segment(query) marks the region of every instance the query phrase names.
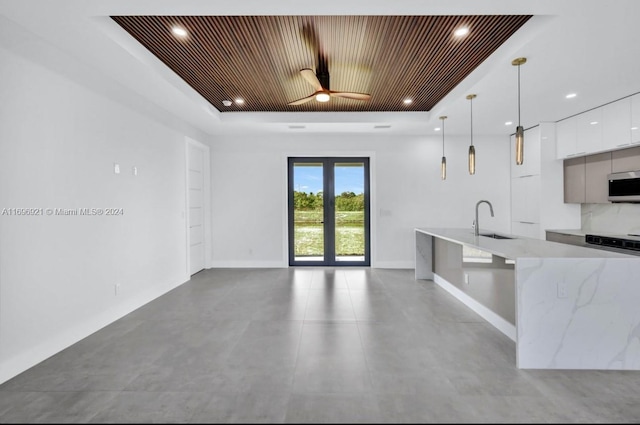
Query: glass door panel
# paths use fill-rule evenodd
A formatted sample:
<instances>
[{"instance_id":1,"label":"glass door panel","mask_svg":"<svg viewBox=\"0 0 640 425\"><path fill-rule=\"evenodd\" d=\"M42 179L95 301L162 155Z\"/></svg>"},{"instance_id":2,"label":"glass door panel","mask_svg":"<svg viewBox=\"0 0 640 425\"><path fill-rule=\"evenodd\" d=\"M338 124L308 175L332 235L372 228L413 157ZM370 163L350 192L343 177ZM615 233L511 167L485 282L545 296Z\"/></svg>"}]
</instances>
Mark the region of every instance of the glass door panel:
<instances>
[{"instance_id":1,"label":"glass door panel","mask_svg":"<svg viewBox=\"0 0 640 425\"><path fill-rule=\"evenodd\" d=\"M334 164L334 199L335 255L335 261L352 261L361 262L365 260L365 164L361 162L340 162Z\"/></svg>"},{"instance_id":2,"label":"glass door panel","mask_svg":"<svg viewBox=\"0 0 640 425\"><path fill-rule=\"evenodd\" d=\"M324 232L323 188L324 182L323 162L294 162L292 167L293 171L293 256L295 261L325 262L324 248L325 243Z\"/></svg>"}]
</instances>

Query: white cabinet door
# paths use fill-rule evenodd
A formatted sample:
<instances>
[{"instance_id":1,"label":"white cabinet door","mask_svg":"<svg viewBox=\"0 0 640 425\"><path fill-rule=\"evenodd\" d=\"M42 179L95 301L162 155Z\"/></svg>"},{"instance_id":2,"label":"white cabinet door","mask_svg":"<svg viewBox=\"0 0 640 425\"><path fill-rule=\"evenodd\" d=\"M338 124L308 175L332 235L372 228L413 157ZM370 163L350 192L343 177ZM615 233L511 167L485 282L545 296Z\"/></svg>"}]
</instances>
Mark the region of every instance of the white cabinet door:
<instances>
[{"instance_id":1,"label":"white cabinet door","mask_svg":"<svg viewBox=\"0 0 640 425\"><path fill-rule=\"evenodd\" d=\"M540 228L540 224L536 223L532 223L512 222L512 228L511 232L513 235L526 237L538 239L544 239L541 233Z\"/></svg>"},{"instance_id":2,"label":"white cabinet door","mask_svg":"<svg viewBox=\"0 0 640 425\"><path fill-rule=\"evenodd\" d=\"M568 157L575 156L578 152L576 148L577 122L575 117L571 117L557 123L556 130L557 156L558 159L563 159Z\"/></svg>"},{"instance_id":3,"label":"white cabinet door","mask_svg":"<svg viewBox=\"0 0 640 425\"><path fill-rule=\"evenodd\" d=\"M631 97L631 144L640 144L640 94L637 94Z\"/></svg>"},{"instance_id":4,"label":"white cabinet door","mask_svg":"<svg viewBox=\"0 0 640 425\"><path fill-rule=\"evenodd\" d=\"M511 191L512 209L512 221L527 223L539 223L540 219L540 204L541 196L540 175L533 175L512 179Z\"/></svg>"},{"instance_id":5,"label":"white cabinet door","mask_svg":"<svg viewBox=\"0 0 640 425\"><path fill-rule=\"evenodd\" d=\"M602 142L602 107L600 107L576 116L577 121L576 134L576 148L578 153L584 153L588 154L603 151Z\"/></svg>"},{"instance_id":6,"label":"white cabinet door","mask_svg":"<svg viewBox=\"0 0 640 425\"><path fill-rule=\"evenodd\" d=\"M515 178L511 180L511 209L512 221L527 221L527 197L526 178Z\"/></svg>"},{"instance_id":7,"label":"white cabinet door","mask_svg":"<svg viewBox=\"0 0 640 425\"><path fill-rule=\"evenodd\" d=\"M540 175L531 175L533 176L524 177L526 190L526 206L527 210L525 216L524 222L535 223L540 223L541 182Z\"/></svg>"},{"instance_id":8,"label":"white cabinet door","mask_svg":"<svg viewBox=\"0 0 640 425\"><path fill-rule=\"evenodd\" d=\"M603 125L602 144L603 150L611 150L624 148L630 145L631 141L631 97L627 98L602 106L602 119Z\"/></svg>"}]
</instances>

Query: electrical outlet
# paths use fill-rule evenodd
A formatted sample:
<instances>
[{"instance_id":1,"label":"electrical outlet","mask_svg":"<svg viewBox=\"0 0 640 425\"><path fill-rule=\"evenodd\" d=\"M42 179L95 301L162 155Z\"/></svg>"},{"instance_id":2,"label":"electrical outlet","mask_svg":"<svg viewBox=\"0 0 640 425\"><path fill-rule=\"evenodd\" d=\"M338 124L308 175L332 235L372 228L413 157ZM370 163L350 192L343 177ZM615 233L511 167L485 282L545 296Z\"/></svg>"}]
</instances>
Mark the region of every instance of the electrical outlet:
<instances>
[{"instance_id":1,"label":"electrical outlet","mask_svg":"<svg viewBox=\"0 0 640 425\"><path fill-rule=\"evenodd\" d=\"M121 289L121 285L119 284L115 284L114 287L114 295L118 296Z\"/></svg>"},{"instance_id":2,"label":"electrical outlet","mask_svg":"<svg viewBox=\"0 0 640 425\"><path fill-rule=\"evenodd\" d=\"M114 163L114 172L115 174L119 174L120 172L120 165L118 163Z\"/></svg>"},{"instance_id":3,"label":"electrical outlet","mask_svg":"<svg viewBox=\"0 0 640 425\"><path fill-rule=\"evenodd\" d=\"M467 273L464 274L464 278L465 284L467 284L468 286L469 282L469 274Z\"/></svg>"},{"instance_id":4,"label":"electrical outlet","mask_svg":"<svg viewBox=\"0 0 640 425\"><path fill-rule=\"evenodd\" d=\"M560 298L566 298L567 296L567 287L565 282L563 281L557 283L557 297Z\"/></svg>"}]
</instances>

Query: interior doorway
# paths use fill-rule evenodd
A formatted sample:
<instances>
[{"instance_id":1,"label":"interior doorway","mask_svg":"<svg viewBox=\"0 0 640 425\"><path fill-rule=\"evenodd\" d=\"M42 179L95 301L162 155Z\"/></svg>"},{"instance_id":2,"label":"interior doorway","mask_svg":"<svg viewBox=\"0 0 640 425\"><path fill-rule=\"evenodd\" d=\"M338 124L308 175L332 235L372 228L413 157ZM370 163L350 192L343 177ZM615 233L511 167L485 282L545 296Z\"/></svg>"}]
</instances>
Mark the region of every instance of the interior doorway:
<instances>
[{"instance_id":1,"label":"interior doorway","mask_svg":"<svg viewBox=\"0 0 640 425\"><path fill-rule=\"evenodd\" d=\"M207 260L210 256L211 247L209 235L211 230L209 224L210 205L209 184L210 174L209 147L187 137L186 150L187 188L186 214L187 236L187 274L192 275L210 266Z\"/></svg>"},{"instance_id":2,"label":"interior doorway","mask_svg":"<svg viewBox=\"0 0 640 425\"><path fill-rule=\"evenodd\" d=\"M359 157L289 157L288 162L288 202L289 264L293 266L313 265L320 266L370 266L370 203L369 158Z\"/></svg>"}]
</instances>

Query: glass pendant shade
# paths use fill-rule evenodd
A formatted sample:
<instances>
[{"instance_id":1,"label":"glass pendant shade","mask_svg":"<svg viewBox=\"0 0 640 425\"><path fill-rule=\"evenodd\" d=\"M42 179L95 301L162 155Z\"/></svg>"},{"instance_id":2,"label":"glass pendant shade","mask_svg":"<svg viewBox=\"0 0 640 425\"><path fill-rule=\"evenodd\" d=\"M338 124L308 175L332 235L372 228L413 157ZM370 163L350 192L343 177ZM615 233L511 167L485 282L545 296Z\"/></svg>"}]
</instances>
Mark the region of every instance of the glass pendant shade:
<instances>
[{"instance_id":1,"label":"glass pendant shade","mask_svg":"<svg viewBox=\"0 0 640 425\"><path fill-rule=\"evenodd\" d=\"M475 168L476 159L475 148L473 144L473 107L472 103L473 99L478 96L475 94L470 94L465 97L470 101L470 136L471 142L469 148L468 156L468 160L469 174L471 175L475 174Z\"/></svg>"},{"instance_id":2,"label":"glass pendant shade","mask_svg":"<svg viewBox=\"0 0 640 425\"><path fill-rule=\"evenodd\" d=\"M515 140L516 146L516 165L523 165L524 135L524 130L522 126L518 126L516 132Z\"/></svg>"},{"instance_id":3,"label":"glass pendant shade","mask_svg":"<svg viewBox=\"0 0 640 425\"><path fill-rule=\"evenodd\" d=\"M468 160L469 168L469 172L471 175L475 174L475 160L476 156L475 153L475 149L473 145L469 146Z\"/></svg>"}]
</instances>

